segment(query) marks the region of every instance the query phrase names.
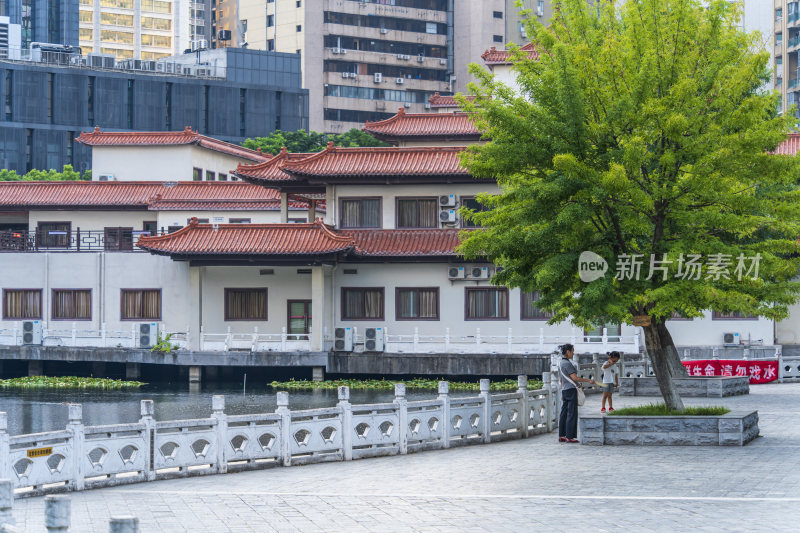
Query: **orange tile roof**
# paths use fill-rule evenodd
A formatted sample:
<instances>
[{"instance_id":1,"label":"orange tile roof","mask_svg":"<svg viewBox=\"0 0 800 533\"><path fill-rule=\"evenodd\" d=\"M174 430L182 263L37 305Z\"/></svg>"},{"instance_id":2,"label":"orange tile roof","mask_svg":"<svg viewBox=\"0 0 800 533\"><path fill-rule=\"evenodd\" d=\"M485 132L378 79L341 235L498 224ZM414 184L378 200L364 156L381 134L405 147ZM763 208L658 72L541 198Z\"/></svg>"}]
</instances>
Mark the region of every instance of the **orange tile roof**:
<instances>
[{"instance_id":1,"label":"orange tile roof","mask_svg":"<svg viewBox=\"0 0 800 533\"><path fill-rule=\"evenodd\" d=\"M397 114L383 121L367 122L362 130L380 139L386 140L417 139L446 140L468 140L475 141L480 139L481 135L468 114L464 113L405 113L404 108L400 108Z\"/></svg>"},{"instance_id":2,"label":"orange tile roof","mask_svg":"<svg viewBox=\"0 0 800 533\"><path fill-rule=\"evenodd\" d=\"M22 209L110 209L147 209L151 203L162 205L166 202L206 201L208 206L222 202L277 201L280 197L280 192L247 183L233 182L126 182L69 181L17 182L0 182L0 207Z\"/></svg>"},{"instance_id":3,"label":"orange tile roof","mask_svg":"<svg viewBox=\"0 0 800 533\"><path fill-rule=\"evenodd\" d=\"M282 167L285 163L303 159L314 154L302 153L288 153L284 146L278 154L267 161L253 165L249 165L240 163L234 173L238 177L253 183L269 182L274 183L289 181L292 182L297 180L294 177L284 172Z\"/></svg>"},{"instance_id":4,"label":"orange tile roof","mask_svg":"<svg viewBox=\"0 0 800 533\"><path fill-rule=\"evenodd\" d=\"M354 258L389 257L453 257L457 255L454 249L459 245L458 229L397 230L336 230L318 221L306 224L222 224L217 226L206 224L198 224L194 218L189 225L171 234L153 237L144 237L137 243L140 247L155 254L184 257L195 256L302 256L345 253Z\"/></svg>"},{"instance_id":5,"label":"orange tile roof","mask_svg":"<svg viewBox=\"0 0 800 533\"><path fill-rule=\"evenodd\" d=\"M421 229L417 230L401 229L394 230L353 230L341 231L342 234L349 235L355 240L356 254L366 257L400 257L409 256L418 257L422 256L429 257L436 256L449 257L456 256L455 249L460 243L458 229Z\"/></svg>"},{"instance_id":6,"label":"orange tile roof","mask_svg":"<svg viewBox=\"0 0 800 533\"><path fill-rule=\"evenodd\" d=\"M272 156L260 152L229 143L200 134L187 127L182 131L148 132L101 132L99 127L95 127L94 132L82 132L76 140L81 143L92 147L99 146L169 146L195 144L205 148L256 162L267 161Z\"/></svg>"},{"instance_id":7,"label":"orange tile roof","mask_svg":"<svg viewBox=\"0 0 800 533\"><path fill-rule=\"evenodd\" d=\"M790 133L787 139L777 147L773 153L781 155L796 155L800 149L800 133Z\"/></svg>"},{"instance_id":8,"label":"orange tile roof","mask_svg":"<svg viewBox=\"0 0 800 533\"><path fill-rule=\"evenodd\" d=\"M512 52L509 50L498 50L494 47L489 48L491 49L485 51L481 56L485 63L488 65L511 64L513 56ZM518 49L527 53L527 58L534 60L538 59L539 55L532 42L525 45Z\"/></svg>"},{"instance_id":9,"label":"orange tile roof","mask_svg":"<svg viewBox=\"0 0 800 533\"><path fill-rule=\"evenodd\" d=\"M431 108L459 108L459 103L455 100L454 95L440 95L437 91L431 96L429 97L429 101ZM476 96L470 95L465 95L468 100L474 100Z\"/></svg>"},{"instance_id":10,"label":"orange tile roof","mask_svg":"<svg viewBox=\"0 0 800 533\"><path fill-rule=\"evenodd\" d=\"M348 148L336 147L330 142L326 149L318 153L296 161L287 161L282 165L283 171L293 176L310 180L330 178L403 177L418 177L449 176L470 177L467 171L460 163L460 153L466 148L457 146L435 147L368 147Z\"/></svg>"},{"instance_id":11,"label":"orange tile roof","mask_svg":"<svg viewBox=\"0 0 800 533\"><path fill-rule=\"evenodd\" d=\"M194 217L188 225L171 234L149 237L141 237L137 245L141 248L158 255L191 256L308 256L328 255L352 249L354 244L351 237L337 234L333 229L318 220L313 223L291 224L199 224Z\"/></svg>"}]
</instances>

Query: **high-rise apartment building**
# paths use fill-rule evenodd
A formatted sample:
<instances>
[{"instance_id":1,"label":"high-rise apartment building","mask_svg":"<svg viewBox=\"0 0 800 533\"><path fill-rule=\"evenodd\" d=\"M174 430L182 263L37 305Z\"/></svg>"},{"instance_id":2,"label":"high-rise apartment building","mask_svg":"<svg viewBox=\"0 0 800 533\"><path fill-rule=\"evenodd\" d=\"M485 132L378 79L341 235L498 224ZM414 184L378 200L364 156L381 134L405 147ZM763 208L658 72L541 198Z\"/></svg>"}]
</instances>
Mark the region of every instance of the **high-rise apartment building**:
<instances>
[{"instance_id":1,"label":"high-rise apartment building","mask_svg":"<svg viewBox=\"0 0 800 533\"><path fill-rule=\"evenodd\" d=\"M781 94L780 110L785 111L794 106L800 107L800 62L798 58L800 47L800 10L798 1L774 0L774 11L769 14L774 26L773 34L768 36L769 40L768 44L769 49L773 50L774 80L774 86ZM800 112L795 115L800 117Z\"/></svg>"},{"instance_id":2,"label":"high-rise apartment building","mask_svg":"<svg viewBox=\"0 0 800 533\"><path fill-rule=\"evenodd\" d=\"M211 48L212 46L214 31L213 17L216 0L192 0L190 4L190 45L193 50L201 48Z\"/></svg>"},{"instance_id":3,"label":"high-rise apartment building","mask_svg":"<svg viewBox=\"0 0 800 533\"><path fill-rule=\"evenodd\" d=\"M525 10L529 12L531 17L536 17L537 20L543 24L547 24L552 16L554 0L523 0L522 9L516 6L517 0L505 0L506 7L505 33L506 43L512 43L522 46L528 43L530 39L529 40L522 15L520 14L521 10Z\"/></svg>"},{"instance_id":4,"label":"high-rise apartment building","mask_svg":"<svg viewBox=\"0 0 800 533\"><path fill-rule=\"evenodd\" d=\"M19 24L21 28L21 43L23 51L29 49L32 42L54 43L74 46L78 45L78 0L0 0L0 15L9 17L11 24Z\"/></svg>"},{"instance_id":5,"label":"high-rise apartment building","mask_svg":"<svg viewBox=\"0 0 800 533\"><path fill-rule=\"evenodd\" d=\"M190 18L190 5L199 3L188 0L80 0L79 18L80 22L80 47L84 55L91 53L113 55L118 59L137 59L152 60L181 53L191 47L190 38L191 27Z\"/></svg>"}]
</instances>

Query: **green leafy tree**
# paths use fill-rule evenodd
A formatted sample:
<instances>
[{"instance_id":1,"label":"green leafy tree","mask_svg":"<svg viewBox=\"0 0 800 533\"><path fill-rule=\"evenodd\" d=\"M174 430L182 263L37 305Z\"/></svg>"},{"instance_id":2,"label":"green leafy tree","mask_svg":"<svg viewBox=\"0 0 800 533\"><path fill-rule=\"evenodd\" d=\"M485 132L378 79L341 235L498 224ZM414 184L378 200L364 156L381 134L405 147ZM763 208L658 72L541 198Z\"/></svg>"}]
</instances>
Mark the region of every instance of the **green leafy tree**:
<instances>
[{"instance_id":1,"label":"green leafy tree","mask_svg":"<svg viewBox=\"0 0 800 533\"><path fill-rule=\"evenodd\" d=\"M0 181L66 181L91 180L91 171L87 170L82 173L75 171L71 165L65 165L61 172L51 169L46 171L34 169L23 175L19 175L15 170L0 169Z\"/></svg>"},{"instance_id":2,"label":"green leafy tree","mask_svg":"<svg viewBox=\"0 0 800 533\"><path fill-rule=\"evenodd\" d=\"M469 87L477 102L459 100L492 142L470 148L463 161L474 176L497 178L501 193L478 197L488 210L478 212L462 209L462 216L470 217L485 228L465 235L460 249L468 258L486 255L506 269L495 277L496 283L542 293L538 306L554 313L551 323L567 320L584 327L605 322L631 323L634 316L648 316L643 336L664 400L671 409L684 409L672 378L686 375L665 322L675 314L692 319L709 309L782 319L799 296L800 284L790 281L798 272L800 213L796 183L799 167L794 158L769 154L786 136L794 121L792 113L777 114L778 96L761 88L771 79L767 66L770 54L759 45L760 36L741 32L741 6L722 0L605 0L598 7L587 7L586 0L562 0L549 28L528 18L527 29L540 54L536 62L515 51L518 92L496 81L488 72L473 64L470 69L478 81ZM592 251L609 261L605 276L585 284L578 275L581 252ZM698 280L684 277L691 254L700 255L703 270ZM755 265L748 258L760 256L758 272L736 276L740 253L746 270ZM637 280L625 264L641 259L641 275ZM648 279L651 257L665 268ZM717 258L726 271L718 276L709 267Z\"/></svg>"},{"instance_id":3,"label":"green leafy tree","mask_svg":"<svg viewBox=\"0 0 800 533\"><path fill-rule=\"evenodd\" d=\"M247 139L242 143L244 147L255 150L260 148L262 152L274 155L278 153L282 147L286 147L288 152L302 152L313 153L324 149L329 141L333 141L335 145L347 147L372 146L390 146L383 142L360 130L354 128L344 134L334 135L329 135L311 131L300 130L293 132L277 130L267 137L260 137Z\"/></svg>"}]
</instances>

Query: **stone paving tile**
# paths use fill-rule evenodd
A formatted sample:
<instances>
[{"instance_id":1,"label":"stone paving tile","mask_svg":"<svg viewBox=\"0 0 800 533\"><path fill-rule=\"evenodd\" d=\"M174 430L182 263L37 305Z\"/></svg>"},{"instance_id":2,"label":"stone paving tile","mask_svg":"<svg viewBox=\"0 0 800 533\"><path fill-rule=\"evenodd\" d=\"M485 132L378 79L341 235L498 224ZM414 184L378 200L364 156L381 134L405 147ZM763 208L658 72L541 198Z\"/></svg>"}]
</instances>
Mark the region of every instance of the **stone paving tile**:
<instances>
[{"instance_id":1,"label":"stone paving tile","mask_svg":"<svg viewBox=\"0 0 800 533\"><path fill-rule=\"evenodd\" d=\"M140 518L142 533L203 532L412 532L594 531L748 531L797 531L800 520L800 470L796 466L800 443L800 384L776 384L753 387L749 396L711 400L686 399L687 405L726 405L735 410L759 410L762 437L743 448L693 447L594 447L558 444L554 435L542 435L524 440L391 457L156 482L72 494L73 532L107 532L110 514L134 514ZM33 532L43 531L43 497L17 500L14 513L18 523ZM651 402L652 398L618 398L615 407ZM582 412L599 410L599 396L589 396Z\"/></svg>"}]
</instances>

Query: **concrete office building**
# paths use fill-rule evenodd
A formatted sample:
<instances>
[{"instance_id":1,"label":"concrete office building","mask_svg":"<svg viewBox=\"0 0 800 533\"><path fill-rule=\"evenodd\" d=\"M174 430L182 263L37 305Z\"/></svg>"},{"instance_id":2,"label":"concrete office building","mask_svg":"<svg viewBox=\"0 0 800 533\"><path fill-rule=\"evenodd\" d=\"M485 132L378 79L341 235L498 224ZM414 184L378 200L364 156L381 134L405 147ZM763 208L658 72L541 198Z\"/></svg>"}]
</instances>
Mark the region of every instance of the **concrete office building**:
<instances>
[{"instance_id":1,"label":"concrete office building","mask_svg":"<svg viewBox=\"0 0 800 533\"><path fill-rule=\"evenodd\" d=\"M78 46L78 6L79 0L0 0L0 15L9 17L11 24L19 24L21 28L21 41L23 50L29 49L32 42L56 43L74 46Z\"/></svg>"},{"instance_id":2,"label":"concrete office building","mask_svg":"<svg viewBox=\"0 0 800 533\"><path fill-rule=\"evenodd\" d=\"M22 61L0 60L0 101L4 104L0 119L0 167L23 173L31 169L60 169L66 163L79 170L91 168L90 150L74 141L77 136L98 126L105 131L181 131L188 126L202 134L209 134L231 143L241 143L245 138L268 135L275 129L295 130L308 128L308 93L301 88L299 58L296 54L227 49L186 55L156 66L169 72L111 69L80 68Z\"/></svg>"},{"instance_id":3,"label":"concrete office building","mask_svg":"<svg viewBox=\"0 0 800 533\"><path fill-rule=\"evenodd\" d=\"M214 9L216 5L216 0L197 0L190 3L190 44L192 49L203 48L211 48L212 46L215 29Z\"/></svg>"},{"instance_id":4,"label":"concrete office building","mask_svg":"<svg viewBox=\"0 0 800 533\"><path fill-rule=\"evenodd\" d=\"M531 40L528 36L520 10L516 5L517 0L505 0L506 7L505 32L506 43L513 43L521 46L526 44ZM522 10L528 10L531 16L535 16L540 23L547 24L553 14L553 0L523 0L523 5Z\"/></svg>"},{"instance_id":5,"label":"concrete office building","mask_svg":"<svg viewBox=\"0 0 800 533\"><path fill-rule=\"evenodd\" d=\"M109 54L119 59L137 59L152 60L181 53L190 47L190 0L80 0L80 45L84 56L90 53Z\"/></svg>"}]
</instances>

